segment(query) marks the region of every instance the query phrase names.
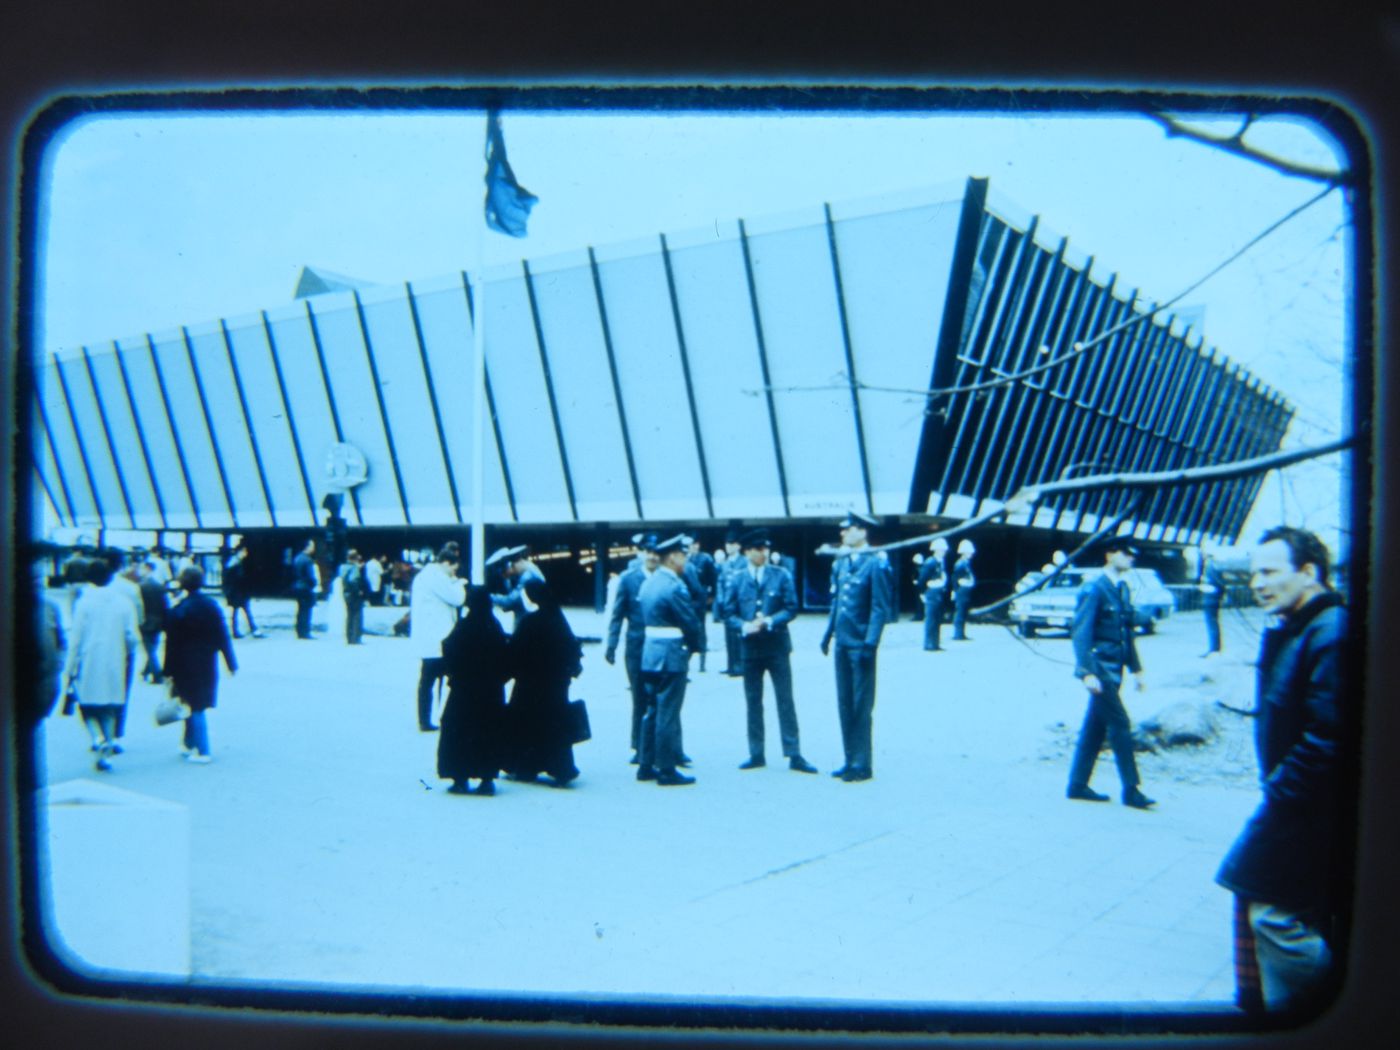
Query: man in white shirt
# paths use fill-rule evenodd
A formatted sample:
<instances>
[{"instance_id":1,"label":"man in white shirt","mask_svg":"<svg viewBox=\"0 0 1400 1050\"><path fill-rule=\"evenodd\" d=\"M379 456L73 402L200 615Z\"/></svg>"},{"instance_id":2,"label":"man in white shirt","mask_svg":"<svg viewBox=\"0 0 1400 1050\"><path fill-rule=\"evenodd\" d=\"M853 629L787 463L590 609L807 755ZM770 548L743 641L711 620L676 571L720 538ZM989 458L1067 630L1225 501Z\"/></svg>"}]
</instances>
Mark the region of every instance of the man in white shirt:
<instances>
[{"instance_id":1,"label":"man in white shirt","mask_svg":"<svg viewBox=\"0 0 1400 1050\"><path fill-rule=\"evenodd\" d=\"M382 556L378 557L370 557L364 564L364 571L368 600L371 605L378 606L382 604L382 587L383 569Z\"/></svg>"},{"instance_id":2,"label":"man in white shirt","mask_svg":"<svg viewBox=\"0 0 1400 1050\"><path fill-rule=\"evenodd\" d=\"M442 642L456 624L458 612L466 601L466 581L457 576L460 555L458 544L449 541L438 553L435 561L424 566L413 578L410 595L410 641L421 660L417 699L419 728L425 733L438 729L432 720L433 685L446 673L441 648Z\"/></svg>"}]
</instances>

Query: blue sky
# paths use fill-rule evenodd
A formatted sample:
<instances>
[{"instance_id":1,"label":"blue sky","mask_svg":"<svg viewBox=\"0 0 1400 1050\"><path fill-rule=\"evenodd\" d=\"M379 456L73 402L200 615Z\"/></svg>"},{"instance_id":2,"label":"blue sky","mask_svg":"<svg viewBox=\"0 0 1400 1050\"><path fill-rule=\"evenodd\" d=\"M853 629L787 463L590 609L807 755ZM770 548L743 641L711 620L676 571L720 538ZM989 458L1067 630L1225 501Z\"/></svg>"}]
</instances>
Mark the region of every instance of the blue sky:
<instances>
[{"instance_id":1,"label":"blue sky","mask_svg":"<svg viewBox=\"0 0 1400 1050\"><path fill-rule=\"evenodd\" d=\"M39 346L62 349L254 311L288 301L304 264L388 284L562 251L705 226L717 219L752 218L816 204L988 177L993 189L1096 258L1095 271L1158 301L1175 295L1275 220L1317 192L1317 185L1164 133L1146 118L1090 116L657 115L608 113L506 113L503 129L520 182L541 198L524 242L481 231L483 115L469 112L369 112L102 116L75 123L53 141L47 159L39 277ZM1347 211L1335 192L1188 298L1184 305L1204 306L1207 341L1290 397L1301 413L1293 440L1314 441L1339 432L1346 305ZM1250 142L1304 163L1335 167L1339 162L1327 136L1301 122L1276 118L1251 128ZM1307 511L1320 520L1327 499L1273 494L1268 518Z\"/></svg>"}]
</instances>

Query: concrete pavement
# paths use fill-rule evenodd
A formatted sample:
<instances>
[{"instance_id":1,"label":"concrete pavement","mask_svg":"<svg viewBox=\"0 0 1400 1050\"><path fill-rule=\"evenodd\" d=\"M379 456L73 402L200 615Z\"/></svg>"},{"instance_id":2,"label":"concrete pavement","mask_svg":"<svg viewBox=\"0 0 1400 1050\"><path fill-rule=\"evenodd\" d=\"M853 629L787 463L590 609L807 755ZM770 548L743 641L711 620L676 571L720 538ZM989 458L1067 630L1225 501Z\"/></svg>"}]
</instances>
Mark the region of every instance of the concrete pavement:
<instances>
[{"instance_id":1,"label":"concrete pavement","mask_svg":"<svg viewBox=\"0 0 1400 1050\"><path fill-rule=\"evenodd\" d=\"M196 981L306 984L390 991L487 991L826 1002L1226 1004L1231 998L1230 897L1211 882L1216 865L1256 802L1242 722L1222 742L1186 755L1143 756L1144 787L1160 804L1148 814L1117 805L1117 777L1105 752L1094 784L1116 798L1111 806L1066 801L1064 744L1083 716L1083 690L1071 679L1067 639L1021 640L1002 627L974 625L972 642L924 654L919 624L905 620L890 627L880 653L873 781L846 785L826 775L841 759L830 663L817 652L822 618L796 620L794 670L804 752L822 775L793 774L780 759L770 699L768 768L746 772L742 684L721 675L723 651L711 652L708 673L692 672L683 718L696 786L671 790L634 782L627 743L629 708L623 671L591 644L573 694L588 700L595 738L575 750L583 777L568 791L501 781L495 799L449 796L435 774L436 735L417 732L413 696L418 663L387 627L403 610L369 610L367 644L353 648L326 631L307 643L292 638L290 602L258 601L254 612L268 637L237 642L241 673L224 679L210 723L215 763L197 768L178 759L178 729L153 726L157 688L138 684L112 784L191 807L192 961ZM1203 633L1198 615L1180 614L1140 645L1154 691L1125 697L1137 721L1176 695L1220 693L1248 707L1246 658L1254 653L1253 616L1226 616L1227 658L1197 661ZM49 783L95 777L81 724L55 715L42 745ZM578 635L602 635L602 619L589 611L566 611ZM711 648L722 651L721 628L709 625Z\"/></svg>"}]
</instances>

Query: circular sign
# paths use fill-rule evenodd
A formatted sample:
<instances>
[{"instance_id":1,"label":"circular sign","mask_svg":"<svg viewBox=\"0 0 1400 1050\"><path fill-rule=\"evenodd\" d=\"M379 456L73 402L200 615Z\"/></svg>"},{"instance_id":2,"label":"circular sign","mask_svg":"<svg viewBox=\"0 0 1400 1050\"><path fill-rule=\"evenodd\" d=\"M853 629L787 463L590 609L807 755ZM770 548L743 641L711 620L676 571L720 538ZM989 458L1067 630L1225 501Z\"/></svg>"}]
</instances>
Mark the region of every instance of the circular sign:
<instances>
[{"instance_id":1,"label":"circular sign","mask_svg":"<svg viewBox=\"0 0 1400 1050\"><path fill-rule=\"evenodd\" d=\"M338 443L331 446L326 455L325 462L325 481L330 489L343 491L364 483L368 476L368 465L363 453L354 446L347 443Z\"/></svg>"}]
</instances>

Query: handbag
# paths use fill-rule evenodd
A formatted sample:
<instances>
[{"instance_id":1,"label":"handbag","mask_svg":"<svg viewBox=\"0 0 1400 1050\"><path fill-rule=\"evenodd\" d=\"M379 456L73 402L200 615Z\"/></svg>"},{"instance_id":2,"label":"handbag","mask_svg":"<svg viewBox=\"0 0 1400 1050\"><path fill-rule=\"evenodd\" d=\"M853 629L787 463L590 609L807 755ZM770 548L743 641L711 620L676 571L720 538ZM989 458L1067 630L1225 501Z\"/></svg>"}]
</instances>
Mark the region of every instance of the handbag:
<instances>
[{"instance_id":1,"label":"handbag","mask_svg":"<svg viewBox=\"0 0 1400 1050\"><path fill-rule=\"evenodd\" d=\"M155 721L158 726L168 725L189 718L192 713L190 707L177 697L172 695L160 700L155 707L154 714Z\"/></svg>"},{"instance_id":2,"label":"handbag","mask_svg":"<svg viewBox=\"0 0 1400 1050\"><path fill-rule=\"evenodd\" d=\"M585 702L581 699L568 702L567 707L568 713L567 722L571 744L577 744L591 740L591 728Z\"/></svg>"}]
</instances>

